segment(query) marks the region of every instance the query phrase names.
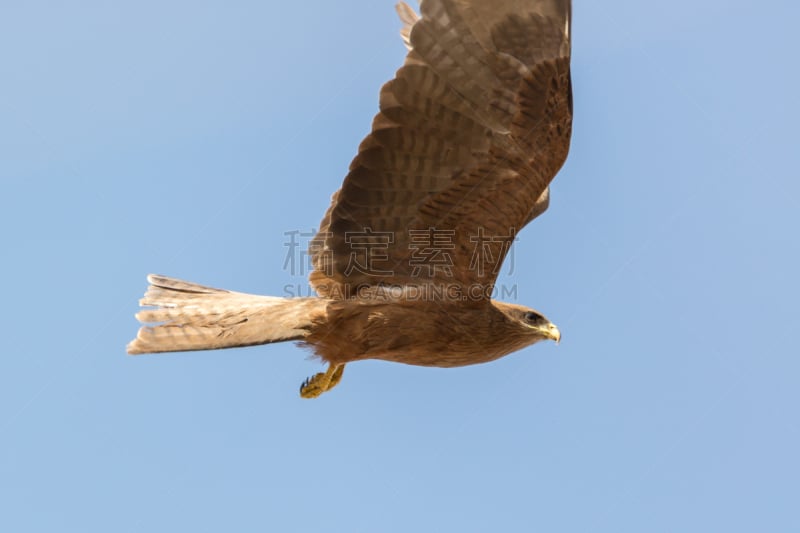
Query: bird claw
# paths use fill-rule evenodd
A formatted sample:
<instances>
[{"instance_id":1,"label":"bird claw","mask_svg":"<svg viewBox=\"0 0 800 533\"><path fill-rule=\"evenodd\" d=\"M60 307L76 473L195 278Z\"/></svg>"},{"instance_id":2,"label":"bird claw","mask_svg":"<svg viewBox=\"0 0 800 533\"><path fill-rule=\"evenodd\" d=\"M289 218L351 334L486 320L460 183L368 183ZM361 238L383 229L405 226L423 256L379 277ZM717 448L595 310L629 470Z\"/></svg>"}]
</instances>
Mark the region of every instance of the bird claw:
<instances>
[{"instance_id":1,"label":"bird claw","mask_svg":"<svg viewBox=\"0 0 800 533\"><path fill-rule=\"evenodd\" d=\"M325 373L318 373L312 377L306 378L300 388L300 395L304 398L313 398L317 397L327 390L327 389L322 386L325 379Z\"/></svg>"},{"instance_id":2,"label":"bird claw","mask_svg":"<svg viewBox=\"0 0 800 533\"><path fill-rule=\"evenodd\" d=\"M332 365L325 373L318 373L313 376L306 379L300 386L300 396L304 398L315 398L337 385L341 379L344 367L344 365Z\"/></svg>"}]
</instances>

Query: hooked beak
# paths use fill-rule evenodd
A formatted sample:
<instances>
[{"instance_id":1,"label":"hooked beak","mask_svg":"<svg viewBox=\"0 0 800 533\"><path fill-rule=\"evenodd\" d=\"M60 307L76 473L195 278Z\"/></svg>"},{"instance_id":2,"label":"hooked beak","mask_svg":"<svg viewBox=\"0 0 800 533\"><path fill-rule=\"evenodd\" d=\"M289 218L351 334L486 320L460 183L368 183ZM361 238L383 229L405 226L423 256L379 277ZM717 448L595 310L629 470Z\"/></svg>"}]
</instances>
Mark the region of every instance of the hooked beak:
<instances>
[{"instance_id":1,"label":"hooked beak","mask_svg":"<svg viewBox=\"0 0 800 533\"><path fill-rule=\"evenodd\" d=\"M559 329L555 325L551 323L546 324L537 328L540 333L545 337L549 339L554 340L557 344L560 342L561 336Z\"/></svg>"}]
</instances>

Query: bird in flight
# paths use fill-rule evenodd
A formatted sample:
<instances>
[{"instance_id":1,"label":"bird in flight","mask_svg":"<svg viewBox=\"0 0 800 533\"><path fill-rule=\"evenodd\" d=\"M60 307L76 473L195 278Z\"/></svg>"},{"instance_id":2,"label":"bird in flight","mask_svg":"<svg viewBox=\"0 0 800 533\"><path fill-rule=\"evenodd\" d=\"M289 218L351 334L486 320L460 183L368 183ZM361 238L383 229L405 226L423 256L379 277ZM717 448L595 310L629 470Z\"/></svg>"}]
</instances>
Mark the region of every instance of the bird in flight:
<instances>
[{"instance_id":1,"label":"bird in flight","mask_svg":"<svg viewBox=\"0 0 800 533\"><path fill-rule=\"evenodd\" d=\"M346 363L372 358L422 366L453 367L489 362L544 339L561 340L558 328L535 309L492 299L497 274L517 232L549 207L549 184L566 160L571 135L572 103L570 72L571 0L421 0L419 16L404 2L396 6L403 24L401 35L408 51L404 64L380 91L379 112L308 248L313 269L308 279L317 296L289 298L261 296L218 289L152 274L137 318L143 325L127 348L129 354L218 349L294 340L311 349L329 367L301 384L300 396L313 399L339 383Z\"/></svg>"}]
</instances>

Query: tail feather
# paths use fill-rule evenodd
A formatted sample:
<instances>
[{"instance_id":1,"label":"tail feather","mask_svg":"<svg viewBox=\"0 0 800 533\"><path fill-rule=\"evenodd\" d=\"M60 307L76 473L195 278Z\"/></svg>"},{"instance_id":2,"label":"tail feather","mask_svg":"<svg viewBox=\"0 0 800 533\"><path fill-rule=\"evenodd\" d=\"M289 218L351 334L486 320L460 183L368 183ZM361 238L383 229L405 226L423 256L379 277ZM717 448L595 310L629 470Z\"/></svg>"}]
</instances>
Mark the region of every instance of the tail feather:
<instances>
[{"instance_id":1,"label":"tail feather","mask_svg":"<svg viewBox=\"0 0 800 533\"><path fill-rule=\"evenodd\" d=\"M150 285L140 302L141 306L153 307L139 312L135 317L143 324L134 340L126 347L129 354L216 349L302 339L306 336L314 320L324 316L326 300L318 298L285 298L254 295L218 289L157 275L149 275L148 280Z\"/></svg>"}]
</instances>

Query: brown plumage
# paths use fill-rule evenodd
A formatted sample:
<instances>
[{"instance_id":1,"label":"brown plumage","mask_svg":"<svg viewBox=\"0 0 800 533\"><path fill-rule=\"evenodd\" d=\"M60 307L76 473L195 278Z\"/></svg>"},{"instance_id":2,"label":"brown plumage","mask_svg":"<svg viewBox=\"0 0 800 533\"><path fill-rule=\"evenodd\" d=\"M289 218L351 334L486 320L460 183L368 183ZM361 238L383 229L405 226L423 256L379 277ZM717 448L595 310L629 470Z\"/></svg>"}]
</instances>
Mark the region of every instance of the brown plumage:
<instances>
[{"instance_id":1,"label":"brown plumage","mask_svg":"<svg viewBox=\"0 0 800 533\"><path fill-rule=\"evenodd\" d=\"M136 315L145 324L128 347L129 353L211 349L293 340L303 342L331 366L303 385L301 395L314 398L338 383L345 363L370 358L421 365L451 367L490 361L543 339L560 339L559 330L538 313L522 306L494 301L490 297L498 269L519 230L549 207L549 184L566 159L571 131L570 32L570 0L422 0L420 18L405 3L398 4L408 56L396 76L381 89L379 111L323 221L309 248L314 268L309 280L320 298L283 299L224 291L150 275L151 286L140 304L153 307Z\"/></svg>"}]
</instances>

